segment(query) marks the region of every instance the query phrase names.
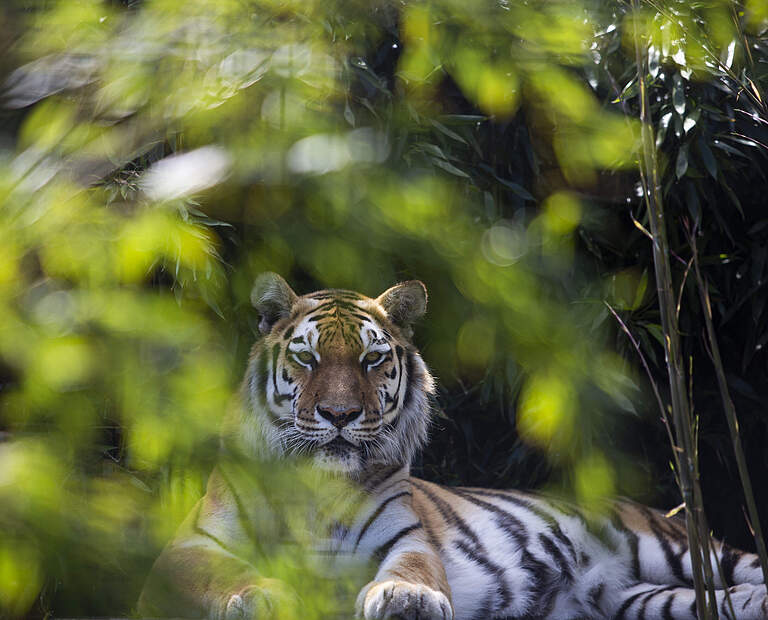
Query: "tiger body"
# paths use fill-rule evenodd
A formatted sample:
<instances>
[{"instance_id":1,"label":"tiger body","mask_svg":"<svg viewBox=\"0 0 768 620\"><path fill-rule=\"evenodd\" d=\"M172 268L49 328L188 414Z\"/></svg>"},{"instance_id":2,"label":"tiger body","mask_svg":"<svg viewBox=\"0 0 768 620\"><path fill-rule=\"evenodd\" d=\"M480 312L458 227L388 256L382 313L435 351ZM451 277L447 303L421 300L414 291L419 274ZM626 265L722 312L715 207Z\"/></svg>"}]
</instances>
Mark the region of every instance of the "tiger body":
<instances>
[{"instance_id":1,"label":"tiger body","mask_svg":"<svg viewBox=\"0 0 768 620\"><path fill-rule=\"evenodd\" d=\"M595 516L560 501L514 491L445 487L409 476L409 463L427 438L433 380L410 339L412 322L425 313L427 295L421 282L399 284L375 299L347 291L329 290L298 297L278 275L266 274L256 282L252 299L261 316L262 337L255 345L242 387L245 406L224 434L255 460L304 454L322 468L347 480L364 501L354 505L352 516L328 531L317 532L318 550L328 563L375 562L376 572L357 597L356 612L367 620L397 617L420 620L642 618L696 619L696 609L684 523L637 504L616 501ZM223 464L212 473L205 496L157 561L140 600L141 613L230 619L268 616L281 597L280 585L263 574L245 552L271 531L258 492L241 493ZM768 602L757 557L716 543L712 560L723 567L716 598L723 617L744 620L768 618Z\"/></svg>"}]
</instances>

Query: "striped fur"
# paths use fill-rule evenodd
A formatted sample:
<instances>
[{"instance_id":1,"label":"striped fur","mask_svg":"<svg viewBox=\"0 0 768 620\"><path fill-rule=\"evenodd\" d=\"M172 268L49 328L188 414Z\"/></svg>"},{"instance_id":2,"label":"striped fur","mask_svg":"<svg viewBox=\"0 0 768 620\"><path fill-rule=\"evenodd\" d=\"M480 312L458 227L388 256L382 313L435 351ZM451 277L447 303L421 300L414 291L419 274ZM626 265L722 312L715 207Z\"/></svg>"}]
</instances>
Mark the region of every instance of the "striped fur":
<instances>
[{"instance_id":1,"label":"striped fur","mask_svg":"<svg viewBox=\"0 0 768 620\"><path fill-rule=\"evenodd\" d=\"M404 283L373 299L347 291L328 290L298 297L282 279L270 273L256 282L253 300L262 317L263 337L255 344L243 385L244 410L229 426L224 445L260 459L305 454L321 468L351 481L364 502L346 498L355 507L352 518L330 531L317 531L317 548L331 563L350 560L374 560L377 572L357 597L357 614L369 620L395 617L425 620L543 618L564 619L696 619L695 602L684 523L636 503L612 502L596 516L559 501L513 491L444 487L409 476L409 462L426 439L433 382L419 354L410 341L410 325L425 311L426 295L422 283ZM259 574L256 557L243 550L254 549L273 535L263 496L230 464L223 463L211 474L206 495L155 564L139 604L144 614L225 618L265 617L274 606L293 604L280 584ZM741 620L768 619L768 600L757 557L716 543L712 563L723 567L716 596L722 617Z\"/></svg>"}]
</instances>

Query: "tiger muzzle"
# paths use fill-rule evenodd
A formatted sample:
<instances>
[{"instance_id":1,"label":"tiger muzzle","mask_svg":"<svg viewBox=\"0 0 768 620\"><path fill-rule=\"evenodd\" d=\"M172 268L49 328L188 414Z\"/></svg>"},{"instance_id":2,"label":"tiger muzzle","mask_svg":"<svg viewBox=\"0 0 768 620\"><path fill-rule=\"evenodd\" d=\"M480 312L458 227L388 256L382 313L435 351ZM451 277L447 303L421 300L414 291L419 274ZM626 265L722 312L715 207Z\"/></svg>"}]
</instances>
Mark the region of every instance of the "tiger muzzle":
<instances>
[{"instance_id":1,"label":"tiger muzzle","mask_svg":"<svg viewBox=\"0 0 768 620\"><path fill-rule=\"evenodd\" d=\"M341 429L359 417L363 412L362 408L350 408L343 410L339 410L329 407L324 408L317 405L317 413L330 422L337 428Z\"/></svg>"}]
</instances>

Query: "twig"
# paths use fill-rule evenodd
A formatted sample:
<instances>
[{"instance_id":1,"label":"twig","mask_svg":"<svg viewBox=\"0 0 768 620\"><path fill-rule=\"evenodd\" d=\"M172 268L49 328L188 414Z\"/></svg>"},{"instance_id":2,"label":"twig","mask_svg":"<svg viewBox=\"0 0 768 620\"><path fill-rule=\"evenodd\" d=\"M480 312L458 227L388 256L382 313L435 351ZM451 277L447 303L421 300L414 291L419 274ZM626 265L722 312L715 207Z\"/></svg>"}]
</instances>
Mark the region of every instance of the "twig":
<instances>
[{"instance_id":1,"label":"twig","mask_svg":"<svg viewBox=\"0 0 768 620\"><path fill-rule=\"evenodd\" d=\"M638 343L623 320L606 300L604 303L616 320L629 339L636 351L645 370L650 382L661 414L661 418L665 425L671 446L675 446L675 442L672 433L670 422L668 417L667 408L664 403L650 369ZM679 470L678 450L672 450L675 461L675 469Z\"/></svg>"}]
</instances>

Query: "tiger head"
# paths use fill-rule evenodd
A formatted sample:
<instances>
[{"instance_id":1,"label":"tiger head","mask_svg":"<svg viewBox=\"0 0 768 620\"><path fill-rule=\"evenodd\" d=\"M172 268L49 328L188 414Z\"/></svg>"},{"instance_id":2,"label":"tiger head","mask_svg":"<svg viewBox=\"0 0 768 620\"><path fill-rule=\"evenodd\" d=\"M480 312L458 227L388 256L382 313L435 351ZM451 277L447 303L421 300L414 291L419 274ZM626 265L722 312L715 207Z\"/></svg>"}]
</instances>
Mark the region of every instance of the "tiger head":
<instances>
[{"instance_id":1,"label":"tiger head","mask_svg":"<svg viewBox=\"0 0 768 620\"><path fill-rule=\"evenodd\" d=\"M263 335L254 346L244 382L245 401L248 405L240 425L246 440L267 446L278 454L306 454L322 467L352 474L371 464L409 464L416 451L426 441L433 381L428 369L411 341L411 324L425 313L427 300L426 289L420 281L404 282L389 289L375 299L351 291L330 289L298 297L281 276L267 272L257 279L250 299L260 315L259 328Z\"/></svg>"}]
</instances>

